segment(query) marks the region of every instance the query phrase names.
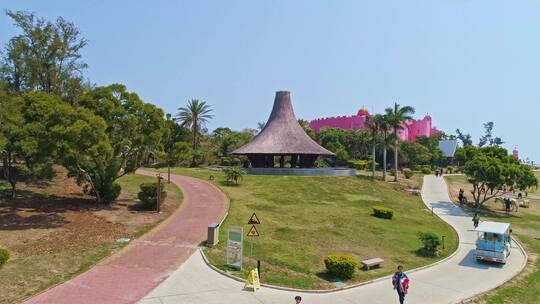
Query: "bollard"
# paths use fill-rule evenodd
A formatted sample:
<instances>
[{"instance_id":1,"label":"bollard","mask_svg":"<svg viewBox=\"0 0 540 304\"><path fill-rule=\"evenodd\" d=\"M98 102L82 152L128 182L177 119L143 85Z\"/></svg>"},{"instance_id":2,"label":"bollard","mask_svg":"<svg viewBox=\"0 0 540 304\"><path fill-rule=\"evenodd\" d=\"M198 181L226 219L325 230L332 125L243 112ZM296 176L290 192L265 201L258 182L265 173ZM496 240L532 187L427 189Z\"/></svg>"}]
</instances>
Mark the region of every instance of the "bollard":
<instances>
[{"instance_id":1,"label":"bollard","mask_svg":"<svg viewBox=\"0 0 540 304\"><path fill-rule=\"evenodd\" d=\"M445 249L445 244L444 239L445 241L445 237L443 234L442 239L442 248Z\"/></svg>"},{"instance_id":2,"label":"bollard","mask_svg":"<svg viewBox=\"0 0 540 304\"><path fill-rule=\"evenodd\" d=\"M261 269L260 264L261 266L260 260L257 260L257 270L259 275L259 279L260 281L261 272L260 267Z\"/></svg>"}]
</instances>

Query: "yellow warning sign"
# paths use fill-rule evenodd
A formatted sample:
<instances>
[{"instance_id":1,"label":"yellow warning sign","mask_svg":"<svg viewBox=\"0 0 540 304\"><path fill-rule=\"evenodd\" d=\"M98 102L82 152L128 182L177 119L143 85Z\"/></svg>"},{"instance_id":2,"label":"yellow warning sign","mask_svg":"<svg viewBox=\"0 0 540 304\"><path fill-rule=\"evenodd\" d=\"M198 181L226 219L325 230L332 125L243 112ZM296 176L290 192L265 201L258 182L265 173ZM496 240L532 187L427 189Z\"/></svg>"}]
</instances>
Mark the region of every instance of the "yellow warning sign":
<instances>
[{"instance_id":1,"label":"yellow warning sign","mask_svg":"<svg viewBox=\"0 0 540 304\"><path fill-rule=\"evenodd\" d=\"M247 235L249 237L258 237L259 235L259 234L255 226L256 225L252 225L252 226L248 232Z\"/></svg>"},{"instance_id":2,"label":"yellow warning sign","mask_svg":"<svg viewBox=\"0 0 540 304\"><path fill-rule=\"evenodd\" d=\"M252 287L254 292L256 292L257 289L260 289L260 285L259 276L257 268L251 270L246 281L244 288L246 288L250 286Z\"/></svg>"},{"instance_id":3,"label":"yellow warning sign","mask_svg":"<svg viewBox=\"0 0 540 304\"><path fill-rule=\"evenodd\" d=\"M248 224L252 225L256 224L260 224L260 221L257 216L255 212L254 212L250 218L250 221L249 219Z\"/></svg>"}]
</instances>

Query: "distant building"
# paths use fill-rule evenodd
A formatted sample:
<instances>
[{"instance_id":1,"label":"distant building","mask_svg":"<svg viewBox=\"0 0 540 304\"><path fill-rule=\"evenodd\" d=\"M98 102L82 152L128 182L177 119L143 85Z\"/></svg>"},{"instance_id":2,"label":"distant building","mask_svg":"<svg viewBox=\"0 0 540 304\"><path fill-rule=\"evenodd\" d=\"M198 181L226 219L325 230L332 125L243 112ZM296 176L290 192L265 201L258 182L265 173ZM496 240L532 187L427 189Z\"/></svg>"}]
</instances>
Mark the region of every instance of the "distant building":
<instances>
[{"instance_id":1,"label":"distant building","mask_svg":"<svg viewBox=\"0 0 540 304\"><path fill-rule=\"evenodd\" d=\"M365 109L360 109L356 115L348 116L342 116L321 118L315 119L310 121L309 126L314 132L318 132L324 128L356 129L361 129L365 127L367 117L372 115ZM400 140L414 141L416 137L421 136L429 137L438 133L439 132L436 128L432 126L432 118L427 114L422 120L407 120L404 124L404 128L398 133Z\"/></svg>"},{"instance_id":2,"label":"distant building","mask_svg":"<svg viewBox=\"0 0 540 304\"><path fill-rule=\"evenodd\" d=\"M518 152L517 147L514 147L513 151L512 152L513 157L515 157L515 159L519 160L519 150Z\"/></svg>"},{"instance_id":3,"label":"distant building","mask_svg":"<svg viewBox=\"0 0 540 304\"><path fill-rule=\"evenodd\" d=\"M454 160L455 154L458 147L458 140L440 140L438 146L446 160L446 164L452 164Z\"/></svg>"}]
</instances>

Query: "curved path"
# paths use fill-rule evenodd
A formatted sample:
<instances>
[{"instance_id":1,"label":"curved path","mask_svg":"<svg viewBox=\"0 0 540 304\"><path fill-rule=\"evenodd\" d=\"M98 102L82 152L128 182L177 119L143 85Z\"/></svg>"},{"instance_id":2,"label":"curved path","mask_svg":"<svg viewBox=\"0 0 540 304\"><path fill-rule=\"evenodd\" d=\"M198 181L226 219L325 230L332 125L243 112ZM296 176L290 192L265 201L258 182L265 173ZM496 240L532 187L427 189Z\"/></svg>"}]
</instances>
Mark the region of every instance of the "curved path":
<instances>
[{"instance_id":1,"label":"curved path","mask_svg":"<svg viewBox=\"0 0 540 304\"><path fill-rule=\"evenodd\" d=\"M526 255L517 247L513 247L507 265L481 264L475 261L473 253L476 234L472 229L471 217L452 203L448 195L446 183L442 177L425 176L422 192L422 197L425 204L444 220L455 228L459 236L460 242L457 251L452 257L437 265L409 273L411 280L411 288L406 302L418 304L456 303L496 287L518 274L526 264ZM243 289L243 283L233 280L218 273L207 266L199 253L195 253L177 270L166 280L143 299L139 304L167 304L171 303L194 304L233 303L237 304L248 303L292 303L295 295L302 295L304 303L317 304L341 304L362 303L379 304L397 303L397 294L391 288L390 278L386 277L359 287L333 292L320 294L284 291L265 287L255 293ZM180 184L186 192L191 191Z\"/></svg>"},{"instance_id":2,"label":"curved path","mask_svg":"<svg viewBox=\"0 0 540 304\"><path fill-rule=\"evenodd\" d=\"M207 182L198 179L182 176L171 176L171 180L182 189L184 197L182 206L164 222L143 237L134 241L115 255L101 262L86 272L70 280L28 300L24 303L76 304L111 304L134 303L142 298L160 284L195 252L200 243L206 239L207 227L209 223L218 222L222 219L228 208L228 199L219 189ZM155 176L155 172L138 170L139 174Z\"/></svg>"}]
</instances>

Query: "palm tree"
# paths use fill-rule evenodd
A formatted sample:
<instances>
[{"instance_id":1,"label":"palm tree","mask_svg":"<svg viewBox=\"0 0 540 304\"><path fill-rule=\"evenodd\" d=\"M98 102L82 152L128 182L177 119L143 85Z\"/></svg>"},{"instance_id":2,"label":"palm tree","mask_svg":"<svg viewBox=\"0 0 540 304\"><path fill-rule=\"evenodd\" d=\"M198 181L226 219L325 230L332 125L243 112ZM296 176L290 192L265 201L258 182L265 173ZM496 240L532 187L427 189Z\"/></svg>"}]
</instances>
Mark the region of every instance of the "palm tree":
<instances>
[{"instance_id":1,"label":"palm tree","mask_svg":"<svg viewBox=\"0 0 540 304\"><path fill-rule=\"evenodd\" d=\"M211 107L204 102L197 99L192 99L188 101L187 106L178 108L178 112L176 115L176 120L179 121L181 126L190 128L192 133L192 149L196 150L198 146L198 136L202 127L211 119L214 117L211 113L212 111Z\"/></svg>"},{"instance_id":2,"label":"palm tree","mask_svg":"<svg viewBox=\"0 0 540 304\"><path fill-rule=\"evenodd\" d=\"M387 179L387 149L390 136L389 132L390 126L387 115L379 115L379 125L383 138L382 137L383 153L383 162L382 160L383 166L383 179L386 183Z\"/></svg>"},{"instance_id":3,"label":"palm tree","mask_svg":"<svg viewBox=\"0 0 540 304\"><path fill-rule=\"evenodd\" d=\"M380 125L383 118L382 115L378 114L377 115L371 116L367 116L366 122L366 126L368 130L369 130L371 134L372 156L372 177L375 178L376 162L375 163L376 153L376 149L379 133L381 131L381 127Z\"/></svg>"},{"instance_id":4,"label":"palm tree","mask_svg":"<svg viewBox=\"0 0 540 304\"><path fill-rule=\"evenodd\" d=\"M398 132L404 128L403 123L408 120L412 120L412 116L415 112L414 108L410 106L405 106L401 107L396 101L393 108L389 108L385 109L386 114L388 117L388 121L390 126L393 130L394 138L395 142L394 147L394 181L397 182L398 180L398 155L399 139Z\"/></svg>"}]
</instances>

